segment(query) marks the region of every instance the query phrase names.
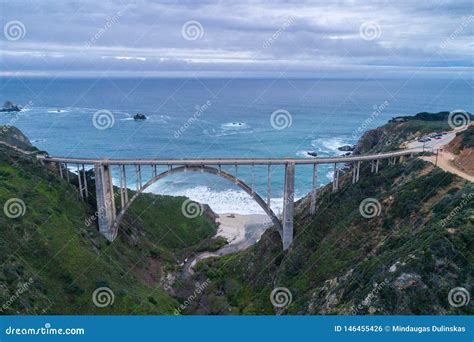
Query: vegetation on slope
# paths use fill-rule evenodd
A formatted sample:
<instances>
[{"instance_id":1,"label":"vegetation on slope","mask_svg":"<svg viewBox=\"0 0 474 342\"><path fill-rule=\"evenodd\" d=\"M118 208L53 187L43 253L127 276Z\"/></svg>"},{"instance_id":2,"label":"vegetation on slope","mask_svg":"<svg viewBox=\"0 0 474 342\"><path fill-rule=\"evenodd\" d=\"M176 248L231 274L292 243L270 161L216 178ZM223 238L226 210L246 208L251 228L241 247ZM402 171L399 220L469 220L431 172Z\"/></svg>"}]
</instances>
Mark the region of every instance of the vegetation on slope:
<instances>
[{"instance_id":1,"label":"vegetation on slope","mask_svg":"<svg viewBox=\"0 0 474 342\"><path fill-rule=\"evenodd\" d=\"M388 165L385 160L378 174L370 173L370 164L363 164L360 183L352 184L350 170L342 177L340 190L333 193L329 184L319 192L317 210L313 218L309 214L309 197L304 198L297 203L295 222L295 240L287 252L282 252L280 236L274 231L267 231L256 245L244 252L202 261L190 284L206 281L210 284L201 296L186 309L189 314L272 314L276 313L299 314L474 314L473 305L455 307L449 304L448 291L457 287L472 288L474 273L474 185L419 159L411 159L400 164ZM411 120L403 123L391 123L382 127L386 134L380 134L381 129L367 132L358 145L360 153L381 151L412 136L446 129L445 122ZM276 309L269 298L276 287L285 287L292 293L291 305ZM371 198L377 215L368 219L362 215L360 205Z\"/></svg>"},{"instance_id":2,"label":"vegetation on slope","mask_svg":"<svg viewBox=\"0 0 474 342\"><path fill-rule=\"evenodd\" d=\"M344 187L334 194L327 187L320 196L316 216L309 217L307 198L301 202L296 216L295 239L288 253L282 252L280 239L276 232L267 232L258 244L245 252L202 262L197 280L209 278L211 282L204 296L189 312L204 313L272 314L276 312L269 299L273 288L283 286L291 291L294 302L284 311L293 314L469 314L473 313L472 305L456 308L449 305L447 292L455 287L471 288L474 274L474 185L419 160L412 160L406 163L388 167L376 175L370 175L365 171L361 181L353 186L346 178ZM364 218L359 211L359 205L365 198L375 198L381 206L380 215L370 219Z\"/></svg>"},{"instance_id":3,"label":"vegetation on slope","mask_svg":"<svg viewBox=\"0 0 474 342\"><path fill-rule=\"evenodd\" d=\"M211 237L216 231L216 224L206 215L191 219L184 217L180 211L184 198L177 198L147 194L138 198L127 215L116 240L112 244L97 232L95 217L96 209L88 203L79 201L76 187L63 180L40 164L32 157L22 155L9 148L0 145L0 202L3 206L9 199L20 199L25 205L24 215L14 218L9 218L3 210L0 216L1 243L0 252L0 310L2 314L172 314L178 304L165 290L173 279L173 272L186 254L202 248L202 243L212 243ZM94 290L106 286L114 292L114 304L103 307L96 306L92 299Z\"/></svg>"}]
</instances>

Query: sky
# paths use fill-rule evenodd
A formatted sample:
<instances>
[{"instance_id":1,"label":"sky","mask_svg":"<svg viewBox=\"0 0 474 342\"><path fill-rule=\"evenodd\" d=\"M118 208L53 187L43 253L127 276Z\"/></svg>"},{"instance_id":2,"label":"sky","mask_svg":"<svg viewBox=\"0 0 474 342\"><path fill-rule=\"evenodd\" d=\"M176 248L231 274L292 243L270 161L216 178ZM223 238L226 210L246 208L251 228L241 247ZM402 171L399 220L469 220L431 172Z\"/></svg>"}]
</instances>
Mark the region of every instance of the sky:
<instances>
[{"instance_id":1,"label":"sky","mask_svg":"<svg viewBox=\"0 0 474 342\"><path fill-rule=\"evenodd\" d=\"M143 75L152 76L202 76L265 77L282 75L301 77L362 77L370 73L386 77L437 76L457 74L472 76L474 17L474 2L461 0L403 1L150 1L141 0L129 1L98 0L67 1L0 0L0 20L3 30L0 40L0 75L19 75L85 76L94 75L123 76Z\"/></svg>"}]
</instances>

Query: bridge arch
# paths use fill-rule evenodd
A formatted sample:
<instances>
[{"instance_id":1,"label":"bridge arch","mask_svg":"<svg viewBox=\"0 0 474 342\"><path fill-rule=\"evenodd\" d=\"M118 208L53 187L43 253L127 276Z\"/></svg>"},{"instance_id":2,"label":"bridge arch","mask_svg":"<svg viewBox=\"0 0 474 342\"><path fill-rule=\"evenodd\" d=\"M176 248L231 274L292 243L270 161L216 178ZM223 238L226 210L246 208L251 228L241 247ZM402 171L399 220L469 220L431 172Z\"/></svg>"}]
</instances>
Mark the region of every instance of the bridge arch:
<instances>
[{"instance_id":1,"label":"bridge arch","mask_svg":"<svg viewBox=\"0 0 474 342\"><path fill-rule=\"evenodd\" d=\"M283 240L283 228L280 221L273 211L262 198L262 197L244 182L238 178L229 173L216 168L203 165L204 166L183 166L172 168L155 176L141 187L130 199L119 212L114 221L113 228L113 234L116 235L118 231L118 228L122 220L124 215L131 205L136 199L141 194L148 188L156 182L161 179L176 173L187 172L187 171L204 172L222 177L230 181L238 186L253 198L265 212L272 221L272 222L277 229Z\"/></svg>"}]
</instances>

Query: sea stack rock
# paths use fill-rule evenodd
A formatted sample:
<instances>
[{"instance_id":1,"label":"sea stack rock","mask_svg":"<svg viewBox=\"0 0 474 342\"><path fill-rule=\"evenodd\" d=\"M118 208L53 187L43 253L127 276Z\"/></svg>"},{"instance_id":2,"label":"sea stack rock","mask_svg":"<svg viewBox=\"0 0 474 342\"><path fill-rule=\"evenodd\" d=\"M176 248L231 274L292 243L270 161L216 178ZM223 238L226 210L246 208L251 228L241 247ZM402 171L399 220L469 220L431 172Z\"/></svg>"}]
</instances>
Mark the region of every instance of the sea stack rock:
<instances>
[{"instance_id":1,"label":"sea stack rock","mask_svg":"<svg viewBox=\"0 0 474 342\"><path fill-rule=\"evenodd\" d=\"M134 118L135 122L136 121L146 120L147 118L144 114L140 113L136 113L138 114L135 114L133 118Z\"/></svg>"},{"instance_id":2,"label":"sea stack rock","mask_svg":"<svg viewBox=\"0 0 474 342\"><path fill-rule=\"evenodd\" d=\"M345 145L337 148L339 149L337 150L342 151L352 151L356 148L353 146L349 145Z\"/></svg>"},{"instance_id":3,"label":"sea stack rock","mask_svg":"<svg viewBox=\"0 0 474 342\"><path fill-rule=\"evenodd\" d=\"M5 112L17 112L21 111L21 108L14 103L10 101L6 101L2 109L0 109L0 111Z\"/></svg>"}]
</instances>

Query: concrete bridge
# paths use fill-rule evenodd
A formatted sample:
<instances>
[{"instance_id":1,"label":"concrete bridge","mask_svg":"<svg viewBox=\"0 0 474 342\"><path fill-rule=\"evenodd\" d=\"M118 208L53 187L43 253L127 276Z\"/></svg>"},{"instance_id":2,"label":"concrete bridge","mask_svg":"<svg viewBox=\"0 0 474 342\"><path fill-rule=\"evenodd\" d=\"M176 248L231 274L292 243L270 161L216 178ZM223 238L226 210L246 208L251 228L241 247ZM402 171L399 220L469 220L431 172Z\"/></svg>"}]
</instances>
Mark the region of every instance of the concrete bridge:
<instances>
[{"instance_id":1,"label":"concrete bridge","mask_svg":"<svg viewBox=\"0 0 474 342\"><path fill-rule=\"evenodd\" d=\"M372 172L377 173L382 161L387 161L390 165L422 150L415 148L378 154L304 159L285 158L277 159L267 158L241 159L98 159L37 156L43 163L56 165L60 176L69 180L68 166L77 166L77 177L80 198L84 200L88 195L88 188L87 179L84 171L86 165L93 167L94 172L99 230L108 240L112 241L116 238L121 221L127 210L137 197L153 184L163 178L176 173L193 171L209 173L224 178L237 185L254 199L270 218L280 234L284 250L288 249L293 239L295 169L297 165L313 165L311 181L312 187L311 194L310 215L315 213L317 194L317 166L323 164L334 164L333 191L337 191L339 187L340 170L338 164L351 164L352 183L359 182L361 163L370 163ZM277 217L271 208L271 177L272 167L283 167L285 172L284 177L284 190L283 213L282 218ZM267 166L267 192L266 200L255 191L255 177L253 169L254 165ZM114 168L119 170L120 211L117 213L111 173ZM136 188L135 194L129 199L127 190L127 166L134 168ZM244 166L252 166L252 184L248 185L238 177L238 168ZM150 168L152 177L145 182L142 178L144 168ZM222 166L235 166L235 174L222 170ZM167 170L158 173L158 167L163 167Z\"/></svg>"}]
</instances>

